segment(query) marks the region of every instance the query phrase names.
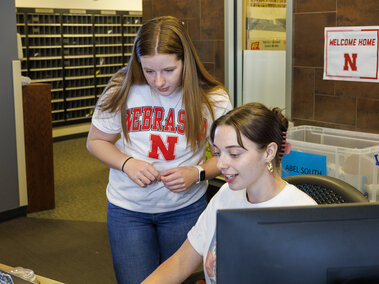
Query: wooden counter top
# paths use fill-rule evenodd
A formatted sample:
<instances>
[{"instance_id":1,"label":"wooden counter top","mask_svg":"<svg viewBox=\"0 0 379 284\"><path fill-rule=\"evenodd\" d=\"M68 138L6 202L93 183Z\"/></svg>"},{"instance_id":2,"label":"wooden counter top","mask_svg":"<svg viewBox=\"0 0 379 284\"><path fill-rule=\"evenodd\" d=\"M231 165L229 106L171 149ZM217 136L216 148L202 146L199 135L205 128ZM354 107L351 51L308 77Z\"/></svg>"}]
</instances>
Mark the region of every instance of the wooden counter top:
<instances>
[{"instance_id":1,"label":"wooden counter top","mask_svg":"<svg viewBox=\"0 0 379 284\"><path fill-rule=\"evenodd\" d=\"M37 275L36 274L36 279L38 280L40 284L63 284L65 283L61 282ZM9 271L13 269L13 267L6 265L0 263L0 269L4 270L5 271Z\"/></svg>"}]
</instances>

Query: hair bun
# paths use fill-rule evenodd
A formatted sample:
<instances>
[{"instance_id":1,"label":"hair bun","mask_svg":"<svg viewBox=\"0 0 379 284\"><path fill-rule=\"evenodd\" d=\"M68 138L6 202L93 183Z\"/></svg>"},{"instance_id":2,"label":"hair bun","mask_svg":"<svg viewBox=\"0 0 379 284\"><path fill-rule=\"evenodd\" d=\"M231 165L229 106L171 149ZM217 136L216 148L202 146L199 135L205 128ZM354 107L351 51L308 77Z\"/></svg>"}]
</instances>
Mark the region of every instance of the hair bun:
<instances>
[{"instance_id":1,"label":"hair bun","mask_svg":"<svg viewBox=\"0 0 379 284\"><path fill-rule=\"evenodd\" d=\"M280 123L284 129L283 130L283 131L287 131L289 123L287 119L282 113L282 109L281 109L278 107L274 107L272 110L272 111L276 116L280 122Z\"/></svg>"}]
</instances>

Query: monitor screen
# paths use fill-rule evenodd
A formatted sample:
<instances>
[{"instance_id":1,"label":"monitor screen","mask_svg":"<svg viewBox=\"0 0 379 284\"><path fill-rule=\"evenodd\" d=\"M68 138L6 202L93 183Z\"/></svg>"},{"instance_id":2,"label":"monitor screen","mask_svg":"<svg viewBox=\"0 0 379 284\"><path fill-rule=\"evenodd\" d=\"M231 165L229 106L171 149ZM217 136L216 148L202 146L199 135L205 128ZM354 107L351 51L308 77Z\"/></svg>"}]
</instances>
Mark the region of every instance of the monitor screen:
<instances>
[{"instance_id":1,"label":"monitor screen","mask_svg":"<svg viewBox=\"0 0 379 284\"><path fill-rule=\"evenodd\" d=\"M216 239L217 237L216 255L217 283L222 284L229 283L299 283L303 284L340 283L379 283L379 203L351 203L340 205L327 205L300 207L266 208L256 209L231 209L218 211L217 216Z\"/></svg>"}]
</instances>

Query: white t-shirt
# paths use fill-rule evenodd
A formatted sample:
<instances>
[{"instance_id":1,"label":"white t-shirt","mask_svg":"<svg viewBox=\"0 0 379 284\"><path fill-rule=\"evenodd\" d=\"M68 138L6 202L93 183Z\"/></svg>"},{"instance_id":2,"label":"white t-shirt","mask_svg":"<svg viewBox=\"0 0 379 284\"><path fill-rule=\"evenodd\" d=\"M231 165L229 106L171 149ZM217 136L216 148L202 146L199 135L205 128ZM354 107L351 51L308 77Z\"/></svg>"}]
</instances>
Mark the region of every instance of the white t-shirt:
<instances>
[{"instance_id":1,"label":"white t-shirt","mask_svg":"<svg viewBox=\"0 0 379 284\"><path fill-rule=\"evenodd\" d=\"M194 153L188 145L184 130L184 105L182 105L182 91L178 90L169 96L161 96L147 85L134 85L131 89L127 100L128 112L127 122L129 129L128 131L131 143L127 143L123 134L120 118L120 113L103 112L96 108L92 118L92 124L101 131L110 134L121 134L120 138L115 144L120 151L135 158L149 162L160 172L181 166L196 165L203 163L206 145L204 140L204 146ZM203 196L207 187L207 181L192 185L188 190L178 193L172 192L166 188L162 182L156 182L144 188L138 186L122 171L110 168L109 181L107 188L107 199L114 205L133 211L148 213L161 213L176 210L187 206L193 203ZM214 114L216 119L232 109L228 94L222 89L218 89L210 94L212 100L217 102L214 108ZM206 137L208 138L213 120L205 105L202 110L204 114L207 132Z\"/></svg>"},{"instance_id":2,"label":"white t-shirt","mask_svg":"<svg viewBox=\"0 0 379 284\"><path fill-rule=\"evenodd\" d=\"M293 185L287 184L281 192L270 200L261 203L253 204L248 201L246 195L246 189L235 191L230 189L228 184L226 182L220 189L211 200L204 212L202 213L194 227L188 232L188 239L194 249L203 257L204 271L206 283L215 283L216 271L216 240L215 236L216 222L216 212L220 209L235 209L254 208L277 207L294 206L317 205L316 201L315 201L305 193L298 189Z\"/></svg>"}]
</instances>

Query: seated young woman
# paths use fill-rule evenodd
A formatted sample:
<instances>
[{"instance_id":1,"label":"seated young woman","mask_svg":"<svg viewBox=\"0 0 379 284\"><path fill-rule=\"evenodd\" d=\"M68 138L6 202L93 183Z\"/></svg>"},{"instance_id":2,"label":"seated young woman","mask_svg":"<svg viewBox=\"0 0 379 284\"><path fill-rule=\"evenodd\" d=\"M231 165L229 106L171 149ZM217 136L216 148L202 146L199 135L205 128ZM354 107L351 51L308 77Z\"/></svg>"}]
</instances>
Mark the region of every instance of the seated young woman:
<instances>
[{"instance_id":1,"label":"seated young woman","mask_svg":"<svg viewBox=\"0 0 379 284\"><path fill-rule=\"evenodd\" d=\"M206 209L199 218L196 224L187 235L187 239L176 253L156 269L143 283L182 283L203 261L206 283L216 283L216 240L215 236L216 220L216 213L218 209L252 208L318 205L313 199L293 185L289 184L281 178L280 169L281 160L288 144L285 139L288 126L288 121L282 114L279 108L270 109L259 103L249 103L232 110L215 121L212 126L210 137L218 159L217 166L225 178L225 183L211 200Z\"/></svg>"}]
</instances>

